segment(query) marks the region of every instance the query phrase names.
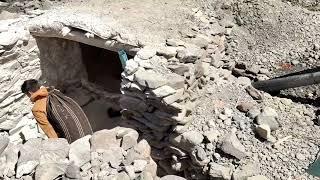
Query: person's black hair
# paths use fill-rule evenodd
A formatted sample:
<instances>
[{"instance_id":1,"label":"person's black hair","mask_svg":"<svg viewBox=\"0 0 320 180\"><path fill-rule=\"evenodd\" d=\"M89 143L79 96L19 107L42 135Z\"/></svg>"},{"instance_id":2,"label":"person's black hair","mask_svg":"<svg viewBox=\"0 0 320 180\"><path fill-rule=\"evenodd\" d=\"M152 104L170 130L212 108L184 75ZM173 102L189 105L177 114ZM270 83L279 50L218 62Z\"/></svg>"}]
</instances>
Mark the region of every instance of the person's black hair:
<instances>
[{"instance_id":1,"label":"person's black hair","mask_svg":"<svg viewBox=\"0 0 320 180\"><path fill-rule=\"evenodd\" d=\"M21 87L21 91L25 94L28 94L30 92L35 92L40 89L40 86L37 80L33 79L31 79L24 81L24 82Z\"/></svg>"}]
</instances>

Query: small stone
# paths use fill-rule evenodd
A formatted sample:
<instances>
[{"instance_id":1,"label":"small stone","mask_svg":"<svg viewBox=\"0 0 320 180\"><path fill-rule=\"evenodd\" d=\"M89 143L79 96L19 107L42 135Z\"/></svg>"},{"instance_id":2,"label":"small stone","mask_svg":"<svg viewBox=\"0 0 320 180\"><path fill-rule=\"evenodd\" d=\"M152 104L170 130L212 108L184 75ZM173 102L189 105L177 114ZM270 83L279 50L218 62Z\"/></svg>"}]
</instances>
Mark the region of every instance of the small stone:
<instances>
[{"instance_id":1,"label":"small stone","mask_svg":"<svg viewBox=\"0 0 320 180\"><path fill-rule=\"evenodd\" d=\"M246 89L247 92L253 99L258 100L262 100L263 98L260 92L253 87L252 86L248 86Z\"/></svg>"},{"instance_id":2,"label":"small stone","mask_svg":"<svg viewBox=\"0 0 320 180\"><path fill-rule=\"evenodd\" d=\"M278 116L278 114L275 109L274 109L270 107L266 106L267 107L262 108L261 114L264 116L268 116L277 118Z\"/></svg>"},{"instance_id":3,"label":"small stone","mask_svg":"<svg viewBox=\"0 0 320 180\"><path fill-rule=\"evenodd\" d=\"M319 51L320 49L320 45L316 43L315 43L313 48L315 51Z\"/></svg>"},{"instance_id":4,"label":"small stone","mask_svg":"<svg viewBox=\"0 0 320 180\"><path fill-rule=\"evenodd\" d=\"M227 135L224 140L222 144L221 149L222 151L235 157L238 159L241 159L246 157L247 156L245 148L238 139L234 131L233 131Z\"/></svg>"},{"instance_id":5,"label":"small stone","mask_svg":"<svg viewBox=\"0 0 320 180\"><path fill-rule=\"evenodd\" d=\"M218 131L212 130L213 131L208 131L204 132L204 135L205 137L208 141L214 143L212 142L217 142L218 140L218 138L220 135Z\"/></svg>"},{"instance_id":6,"label":"small stone","mask_svg":"<svg viewBox=\"0 0 320 180\"><path fill-rule=\"evenodd\" d=\"M204 67L201 65L204 64L200 61L196 61L195 66L194 75L197 79L203 76L204 74Z\"/></svg>"},{"instance_id":7,"label":"small stone","mask_svg":"<svg viewBox=\"0 0 320 180\"><path fill-rule=\"evenodd\" d=\"M189 68L188 66L183 64L178 64L180 65L168 65L167 68L171 70L173 72L181 76L185 75L184 74L184 73L189 72Z\"/></svg>"},{"instance_id":8,"label":"small stone","mask_svg":"<svg viewBox=\"0 0 320 180\"><path fill-rule=\"evenodd\" d=\"M140 85L148 87L154 89L164 85L168 83L167 82L166 78L162 75L158 73L156 73L152 71L148 71L140 69L135 73L135 78L134 76L135 81L137 81Z\"/></svg>"},{"instance_id":9,"label":"small stone","mask_svg":"<svg viewBox=\"0 0 320 180\"><path fill-rule=\"evenodd\" d=\"M167 45L170 46L176 47L181 46L182 46L186 43L181 40L177 39L167 39L166 42Z\"/></svg>"},{"instance_id":10,"label":"small stone","mask_svg":"<svg viewBox=\"0 0 320 180\"><path fill-rule=\"evenodd\" d=\"M167 80L167 85L177 90L183 88L184 88L185 82L185 81L184 77L176 74L171 74L166 76Z\"/></svg>"},{"instance_id":11,"label":"small stone","mask_svg":"<svg viewBox=\"0 0 320 180\"><path fill-rule=\"evenodd\" d=\"M225 32L225 28L219 25L219 23L213 23L215 24L211 24L211 29L210 27L209 33L214 36L217 35L223 35Z\"/></svg>"},{"instance_id":12,"label":"small stone","mask_svg":"<svg viewBox=\"0 0 320 180\"><path fill-rule=\"evenodd\" d=\"M259 73L260 67L257 65L253 65L247 69L248 72L254 74L255 75Z\"/></svg>"},{"instance_id":13,"label":"small stone","mask_svg":"<svg viewBox=\"0 0 320 180\"><path fill-rule=\"evenodd\" d=\"M291 61L292 65L298 65L300 62L298 60L295 60Z\"/></svg>"},{"instance_id":14,"label":"small stone","mask_svg":"<svg viewBox=\"0 0 320 180\"><path fill-rule=\"evenodd\" d=\"M228 119L229 117L227 115L223 114L219 114L219 119L224 120Z\"/></svg>"},{"instance_id":15,"label":"small stone","mask_svg":"<svg viewBox=\"0 0 320 180\"><path fill-rule=\"evenodd\" d=\"M275 117L269 116L265 116L261 114L259 115L255 118L258 125L260 125L265 124L269 126L272 131L276 130L280 128L280 124L279 123L276 119Z\"/></svg>"},{"instance_id":16,"label":"small stone","mask_svg":"<svg viewBox=\"0 0 320 180\"><path fill-rule=\"evenodd\" d=\"M170 143L171 143L176 146L181 148L186 151L190 151L196 146L202 143L202 142L204 138L202 134L196 131L188 131L186 132L185 132L181 135L171 135L169 139Z\"/></svg>"},{"instance_id":17,"label":"small stone","mask_svg":"<svg viewBox=\"0 0 320 180\"><path fill-rule=\"evenodd\" d=\"M157 50L157 55L162 56L163 56L169 59L170 58L175 57L177 53L177 48L175 47L163 47Z\"/></svg>"},{"instance_id":18,"label":"small stone","mask_svg":"<svg viewBox=\"0 0 320 180\"><path fill-rule=\"evenodd\" d=\"M176 91L177 92L173 94L164 98L163 97L163 102L166 104L172 104L174 103L183 97L184 91L184 89L179 89Z\"/></svg>"},{"instance_id":19,"label":"small stone","mask_svg":"<svg viewBox=\"0 0 320 180\"><path fill-rule=\"evenodd\" d=\"M228 108L224 108L222 112L222 113L228 117L232 117L233 111L232 110Z\"/></svg>"},{"instance_id":20,"label":"small stone","mask_svg":"<svg viewBox=\"0 0 320 180\"><path fill-rule=\"evenodd\" d=\"M270 125L264 124L260 125L259 124L256 128L256 131L259 136L267 140L271 138L271 130L269 126Z\"/></svg>"},{"instance_id":21,"label":"small stone","mask_svg":"<svg viewBox=\"0 0 320 180\"><path fill-rule=\"evenodd\" d=\"M241 85L246 87L251 85L251 80L247 77L238 77L236 83L237 81L237 84Z\"/></svg>"},{"instance_id":22,"label":"small stone","mask_svg":"<svg viewBox=\"0 0 320 180\"><path fill-rule=\"evenodd\" d=\"M205 151L203 148L198 146L197 148L196 146L196 155L200 161L203 161L208 160L209 162L209 160Z\"/></svg>"},{"instance_id":23,"label":"small stone","mask_svg":"<svg viewBox=\"0 0 320 180\"><path fill-rule=\"evenodd\" d=\"M145 47L139 51L138 50L137 55L140 59L145 60L149 59L156 55L156 50L151 47L147 47L147 46Z\"/></svg>"},{"instance_id":24,"label":"small stone","mask_svg":"<svg viewBox=\"0 0 320 180\"><path fill-rule=\"evenodd\" d=\"M189 45L189 47L188 45L185 49L176 51L178 52L177 57L180 61L180 62L187 63L193 63L197 60L202 56L202 49L201 51L200 47L193 45Z\"/></svg>"},{"instance_id":25,"label":"small stone","mask_svg":"<svg viewBox=\"0 0 320 180\"><path fill-rule=\"evenodd\" d=\"M302 161L306 160L306 156L300 153L297 153L296 156L297 159L301 161Z\"/></svg>"},{"instance_id":26,"label":"small stone","mask_svg":"<svg viewBox=\"0 0 320 180\"><path fill-rule=\"evenodd\" d=\"M211 43L212 40L208 37L200 34L198 35L194 38L191 38L189 42L192 44L194 44L200 47L201 48L205 48L207 47L209 43Z\"/></svg>"},{"instance_id":27,"label":"small stone","mask_svg":"<svg viewBox=\"0 0 320 180\"><path fill-rule=\"evenodd\" d=\"M239 106L238 104L236 108L240 111L246 113L251 109L253 108L254 104L250 102L242 102L244 103L240 103Z\"/></svg>"},{"instance_id":28,"label":"small stone","mask_svg":"<svg viewBox=\"0 0 320 180\"><path fill-rule=\"evenodd\" d=\"M212 178L220 179L229 180L231 179L232 169L228 167L226 167L216 163L211 163L210 166L209 176Z\"/></svg>"},{"instance_id":29,"label":"small stone","mask_svg":"<svg viewBox=\"0 0 320 180\"><path fill-rule=\"evenodd\" d=\"M247 112L247 116L252 119L254 119L261 113L259 109L254 107Z\"/></svg>"},{"instance_id":30,"label":"small stone","mask_svg":"<svg viewBox=\"0 0 320 180\"><path fill-rule=\"evenodd\" d=\"M18 35L16 33L12 32L8 32L10 31L6 32L1 32L0 35L0 45L5 46L10 46L14 44L18 41Z\"/></svg>"},{"instance_id":31,"label":"small stone","mask_svg":"<svg viewBox=\"0 0 320 180\"><path fill-rule=\"evenodd\" d=\"M142 172L145 168L147 164L147 161L143 160L134 160L133 167L134 165L134 170L137 174L137 172Z\"/></svg>"},{"instance_id":32,"label":"small stone","mask_svg":"<svg viewBox=\"0 0 320 180\"><path fill-rule=\"evenodd\" d=\"M264 74L268 76L272 75L271 74L269 70L264 68L260 68L259 72L260 74Z\"/></svg>"},{"instance_id":33,"label":"small stone","mask_svg":"<svg viewBox=\"0 0 320 180\"><path fill-rule=\"evenodd\" d=\"M134 73L138 70L139 65L136 61L132 60L128 60L126 63L125 68L125 72L129 75L133 74Z\"/></svg>"},{"instance_id":34,"label":"small stone","mask_svg":"<svg viewBox=\"0 0 320 180\"><path fill-rule=\"evenodd\" d=\"M176 90L167 85L160 87L154 90L152 90L152 91L156 97L160 97L160 98L168 96L175 93L176 91Z\"/></svg>"}]
</instances>

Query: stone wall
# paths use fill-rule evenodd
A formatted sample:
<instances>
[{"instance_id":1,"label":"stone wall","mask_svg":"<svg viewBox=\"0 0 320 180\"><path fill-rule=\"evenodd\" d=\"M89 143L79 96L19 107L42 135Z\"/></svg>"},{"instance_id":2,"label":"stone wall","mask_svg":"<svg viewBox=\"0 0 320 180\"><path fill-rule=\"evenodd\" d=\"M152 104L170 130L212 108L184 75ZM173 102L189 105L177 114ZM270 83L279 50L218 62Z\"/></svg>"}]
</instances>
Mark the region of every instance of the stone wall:
<instances>
[{"instance_id":1,"label":"stone wall","mask_svg":"<svg viewBox=\"0 0 320 180\"><path fill-rule=\"evenodd\" d=\"M189 43L175 39L168 39L165 45L156 47L145 47L139 51L135 57L127 62L124 72L122 74L123 80L121 86L123 95L120 100L120 105L123 110L123 118L127 120L126 125L138 130L153 148L153 158L157 161L160 168L159 173L168 174L178 174L188 170L196 170L209 163L201 160L195 153L197 153L197 146L201 144L204 139L203 135L195 131L188 131L188 127L191 122L196 120L189 117L203 95L202 91L210 80L214 79L209 72L211 64L217 60L216 53L221 59L223 56L223 36L215 37L219 44L214 43L212 38L203 35L199 35L191 39ZM193 42L199 42L199 45L191 44Z\"/></svg>"}]
</instances>

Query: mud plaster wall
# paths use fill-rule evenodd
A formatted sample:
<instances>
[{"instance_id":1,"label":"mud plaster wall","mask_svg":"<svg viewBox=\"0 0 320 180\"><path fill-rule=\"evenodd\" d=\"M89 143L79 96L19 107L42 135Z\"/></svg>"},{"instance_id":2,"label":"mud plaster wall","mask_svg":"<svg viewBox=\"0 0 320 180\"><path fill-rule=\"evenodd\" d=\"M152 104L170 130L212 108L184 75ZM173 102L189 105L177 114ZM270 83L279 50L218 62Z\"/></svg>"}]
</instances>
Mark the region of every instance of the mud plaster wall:
<instances>
[{"instance_id":1,"label":"mud plaster wall","mask_svg":"<svg viewBox=\"0 0 320 180\"><path fill-rule=\"evenodd\" d=\"M79 43L67 40L56 38L49 38L37 37L36 40L39 48L40 54L40 63L42 74L45 79L47 84L56 87L60 89L64 89L70 84L76 81L80 81L82 79L87 79L87 73L85 67L81 61L82 57L81 49Z\"/></svg>"}]
</instances>

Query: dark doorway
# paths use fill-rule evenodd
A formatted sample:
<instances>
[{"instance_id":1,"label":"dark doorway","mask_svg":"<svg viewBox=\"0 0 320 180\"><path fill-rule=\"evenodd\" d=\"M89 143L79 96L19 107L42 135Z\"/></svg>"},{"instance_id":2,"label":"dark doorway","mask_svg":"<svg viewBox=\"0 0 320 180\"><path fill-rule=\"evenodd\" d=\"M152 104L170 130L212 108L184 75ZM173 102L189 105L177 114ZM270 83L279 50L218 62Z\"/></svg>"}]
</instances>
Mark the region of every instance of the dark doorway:
<instances>
[{"instance_id":1,"label":"dark doorway","mask_svg":"<svg viewBox=\"0 0 320 180\"><path fill-rule=\"evenodd\" d=\"M105 90L109 92L116 93L120 93L121 74L123 70L122 71L122 66L117 52L115 52L80 43L81 48L82 52L82 59L85 66L87 70L88 78L89 81L101 87Z\"/></svg>"}]
</instances>

